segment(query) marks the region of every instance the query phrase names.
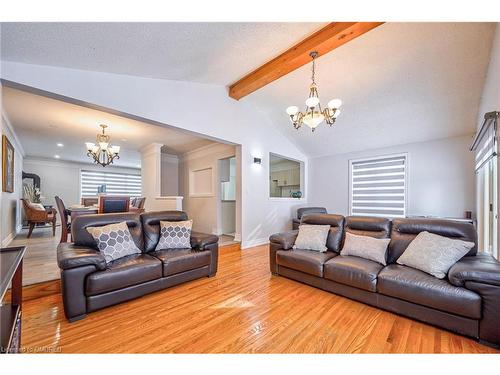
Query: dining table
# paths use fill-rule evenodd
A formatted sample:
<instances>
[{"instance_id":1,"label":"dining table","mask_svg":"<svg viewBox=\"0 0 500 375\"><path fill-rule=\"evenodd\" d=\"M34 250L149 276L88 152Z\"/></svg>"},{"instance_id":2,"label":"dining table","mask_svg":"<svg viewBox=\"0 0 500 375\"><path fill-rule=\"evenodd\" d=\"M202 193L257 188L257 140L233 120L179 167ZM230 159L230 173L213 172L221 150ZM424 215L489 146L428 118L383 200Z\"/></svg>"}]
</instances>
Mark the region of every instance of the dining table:
<instances>
[{"instance_id":1,"label":"dining table","mask_svg":"<svg viewBox=\"0 0 500 375\"><path fill-rule=\"evenodd\" d=\"M97 214L98 212L98 207L94 206L89 206L87 207L72 207L66 208L66 210L72 221L77 217L82 215Z\"/></svg>"}]
</instances>

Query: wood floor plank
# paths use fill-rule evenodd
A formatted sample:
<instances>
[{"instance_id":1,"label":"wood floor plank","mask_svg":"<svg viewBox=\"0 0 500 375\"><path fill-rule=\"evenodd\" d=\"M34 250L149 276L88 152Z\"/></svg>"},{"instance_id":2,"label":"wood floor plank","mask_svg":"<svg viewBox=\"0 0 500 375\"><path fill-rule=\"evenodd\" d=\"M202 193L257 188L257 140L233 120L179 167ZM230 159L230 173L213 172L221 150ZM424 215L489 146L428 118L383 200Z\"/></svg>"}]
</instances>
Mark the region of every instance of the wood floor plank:
<instances>
[{"instance_id":1,"label":"wood floor plank","mask_svg":"<svg viewBox=\"0 0 500 375\"><path fill-rule=\"evenodd\" d=\"M270 275L268 261L268 245L242 250L237 246L221 249L216 277L199 279L89 314L85 319L70 324L65 320L60 294L41 294L41 298L27 300L24 304L23 321L23 346L29 348L36 347L71 353L499 353L493 349L461 336L281 277Z\"/></svg>"}]
</instances>

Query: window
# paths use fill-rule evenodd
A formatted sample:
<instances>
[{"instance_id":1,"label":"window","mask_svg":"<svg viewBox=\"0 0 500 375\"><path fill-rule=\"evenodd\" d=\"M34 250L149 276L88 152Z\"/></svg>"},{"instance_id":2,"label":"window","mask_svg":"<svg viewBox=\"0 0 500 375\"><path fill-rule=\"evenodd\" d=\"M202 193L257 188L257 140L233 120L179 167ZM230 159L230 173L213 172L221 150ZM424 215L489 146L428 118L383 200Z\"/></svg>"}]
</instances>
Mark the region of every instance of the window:
<instances>
[{"instance_id":1,"label":"window","mask_svg":"<svg viewBox=\"0 0 500 375\"><path fill-rule=\"evenodd\" d=\"M484 120L476 136L470 149L475 153L475 169L477 177L477 223L479 239L479 248L484 251L491 253L495 258L499 258L498 241L498 164L497 155L498 151L497 138L497 121L499 116L499 112L489 112L484 115Z\"/></svg>"},{"instance_id":2,"label":"window","mask_svg":"<svg viewBox=\"0 0 500 375\"><path fill-rule=\"evenodd\" d=\"M141 196L141 175L122 173L118 173L99 171L81 170L81 197L94 197L98 194L98 190L105 185L104 192L110 195L135 196Z\"/></svg>"},{"instance_id":3,"label":"window","mask_svg":"<svg viewBox=\"0 0 500 375\"><path fill-rule=\"evenodd\" d=\"M361 216L405 217L406 213L406 205L407 186L406 182L407 158L406 154L401 154L361 160L350 160L350 214Z\"/></svg>"},{"instance_id":4,"label":"window","mask_svg":"<svg viewBox=\"0 0 500 375\"><path fill-rule=\"evenodd\" d=\"M302 162L290 159L277 155L271 153L270 156L269 175L270 185L270 198L300 198L304 196L303 181L303 164Z\"/></svg>"}]
</instances>

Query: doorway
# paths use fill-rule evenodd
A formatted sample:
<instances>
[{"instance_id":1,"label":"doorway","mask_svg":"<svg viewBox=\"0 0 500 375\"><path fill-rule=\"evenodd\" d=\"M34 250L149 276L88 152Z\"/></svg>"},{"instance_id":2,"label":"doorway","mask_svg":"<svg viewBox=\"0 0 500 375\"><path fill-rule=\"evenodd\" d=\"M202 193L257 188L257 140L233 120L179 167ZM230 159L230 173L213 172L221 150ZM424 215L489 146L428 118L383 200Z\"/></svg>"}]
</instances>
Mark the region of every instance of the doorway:
<instances>
[{"instance_id":1,"label":"doorway","mask_svg":"<svg viewBox=\"0 0 500 375\"><path fill-rule=\"evenodd\" d=\"M237 176L237 169L236 156L231 157L218 160L219 170L219 179L218 183L219 187L219 221L219 227L220 243L227 243L235 241L236 229L236 196L237 188L236 184Z\"/></svg>"}]
</instances>

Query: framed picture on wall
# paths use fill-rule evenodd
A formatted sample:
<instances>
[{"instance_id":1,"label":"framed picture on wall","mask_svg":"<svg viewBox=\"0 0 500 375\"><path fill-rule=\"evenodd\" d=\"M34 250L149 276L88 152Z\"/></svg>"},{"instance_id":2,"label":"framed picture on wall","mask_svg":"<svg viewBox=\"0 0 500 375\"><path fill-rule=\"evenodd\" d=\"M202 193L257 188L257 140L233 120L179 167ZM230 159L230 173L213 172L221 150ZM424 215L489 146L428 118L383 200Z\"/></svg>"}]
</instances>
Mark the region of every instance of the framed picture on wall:
<instances>
[{"instance_id":1,"label":"framed picture on wall","mask_svg":"<svg viewBox=\"0 0 500 375\"><path fill-rule=\"evenodd\" d=\"M8 192L12 193L14 190L14 161L15 151L12 145L4 134L2 137L2 188L3 192Z\"/></svg>"}]
</instances>

